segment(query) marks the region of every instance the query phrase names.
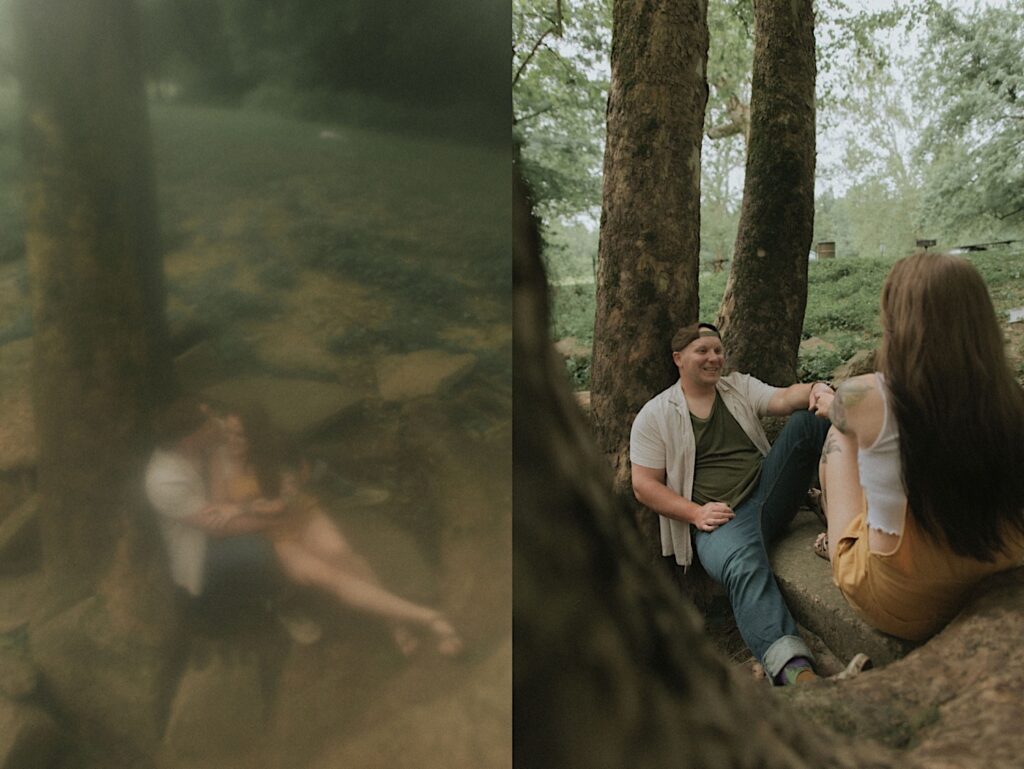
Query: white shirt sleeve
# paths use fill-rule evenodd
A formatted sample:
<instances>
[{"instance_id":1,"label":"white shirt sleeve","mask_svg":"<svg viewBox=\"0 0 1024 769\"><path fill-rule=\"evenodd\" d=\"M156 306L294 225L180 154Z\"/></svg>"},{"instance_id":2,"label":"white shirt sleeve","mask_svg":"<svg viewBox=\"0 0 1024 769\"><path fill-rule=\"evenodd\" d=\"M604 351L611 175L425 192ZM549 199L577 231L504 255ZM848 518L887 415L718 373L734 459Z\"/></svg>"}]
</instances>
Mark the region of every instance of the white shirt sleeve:
<instances>
[{"instance_id":1,"label":"white shirt sleeve","mask_svg":"<svg viewBox=\"0 0 1024 769\"><path fill-rule=\"evenodd\" d=\"M775 387L747 374L737 374L734 381L736 387L751 405L756 415L761 416L767 416L770 399L782 388Z\"/></svg>"},{"instance_id":2,"label":"white shirt sleeve","mask_svg":"<svg viewBox=\"0 0 1024 769\"><path fill-rule=\"evenodd\" d=\"M645 405L634 420L631 430L630 443L630 459L631 463L642 467L654 469L665 469L667 461L667 451L664 439L651 409Z\"/></svg>"},{"instance_id":3,"label":"white shirt sleeve","mask_svg":"<svg viewBox=\"0 0 1024 769\"><path fill-rule=\"evenodd\" d=\"M175 456L165 454L154 457L147 469L145 484L146 494L150 503L159 514L174 519L185 518L202 510L206 503L205 492L201 478L185 461Z\"/></svg>"}]
</instances>

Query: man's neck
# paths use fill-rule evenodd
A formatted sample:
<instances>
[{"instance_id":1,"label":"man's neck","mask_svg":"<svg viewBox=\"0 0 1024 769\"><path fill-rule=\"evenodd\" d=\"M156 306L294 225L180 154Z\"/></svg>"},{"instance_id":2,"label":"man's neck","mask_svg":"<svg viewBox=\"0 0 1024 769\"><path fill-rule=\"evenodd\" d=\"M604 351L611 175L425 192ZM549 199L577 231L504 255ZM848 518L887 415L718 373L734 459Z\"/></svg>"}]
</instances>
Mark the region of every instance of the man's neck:
<instances>
[{"instance_id":1,"label":"man's neck","mask_svg":"<svg viewBox=\"0 0 1024 769\"><path fill-rule=\"evenodd\" d=\"M690 400L704 400L714 398L716 391L716 385L699 382L688 381L684 378L680 378L679 384L686 398Z\"/></svg>"}]
</instances>

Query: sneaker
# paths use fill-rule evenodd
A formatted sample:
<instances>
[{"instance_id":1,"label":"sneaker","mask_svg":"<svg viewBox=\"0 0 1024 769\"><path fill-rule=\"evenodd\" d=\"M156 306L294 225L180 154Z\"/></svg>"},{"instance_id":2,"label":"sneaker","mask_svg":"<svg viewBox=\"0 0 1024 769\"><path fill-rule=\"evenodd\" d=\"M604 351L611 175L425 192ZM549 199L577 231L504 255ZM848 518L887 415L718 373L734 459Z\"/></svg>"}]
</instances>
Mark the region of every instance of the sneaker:
<instances>
[{"instance_id":1,"label":"sneaker","mask_svg":"<svg viewBox=\"0 0 1024 769\"><path fill-rule=\"evenodd\" d=\"M830 677L830 680L845 680L856 677L862 672L872 668L873 664L868 656L863 653L857 653L851 660L843 671Z\"/></svg>"}]
</instances>

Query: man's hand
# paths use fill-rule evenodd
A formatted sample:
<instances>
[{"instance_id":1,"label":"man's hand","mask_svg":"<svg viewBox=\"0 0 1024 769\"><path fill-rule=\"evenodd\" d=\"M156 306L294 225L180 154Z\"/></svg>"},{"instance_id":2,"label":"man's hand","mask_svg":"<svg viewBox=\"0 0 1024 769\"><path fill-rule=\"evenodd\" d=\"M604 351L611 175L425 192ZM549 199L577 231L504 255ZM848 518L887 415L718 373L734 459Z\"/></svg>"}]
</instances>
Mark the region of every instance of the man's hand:
<instances>
[{"instance_id":1,"label":"man's hand","mask_svg":"<svg viewBox=\"0 0 1024 769\"><path fill-rule=\"evenodd\" d=\"M708 502L698 508L694 519L692 523L698 529L705 532L710 532L734 518L735 514L730 507L723 503L719 502Z\"/></svg>"},{"instance_id":2,"label":"man's hand","mask_svg":"<svg viewBox=\"0 0 1024 769\"><path fill-rule=\"evenodd\" d=\"M825 383L820 382L813 385L810 392L808 410L820 417L825 419L829 418L832 404L835 397L835 393L833 389Z\"/></svg>"}]
</instances>

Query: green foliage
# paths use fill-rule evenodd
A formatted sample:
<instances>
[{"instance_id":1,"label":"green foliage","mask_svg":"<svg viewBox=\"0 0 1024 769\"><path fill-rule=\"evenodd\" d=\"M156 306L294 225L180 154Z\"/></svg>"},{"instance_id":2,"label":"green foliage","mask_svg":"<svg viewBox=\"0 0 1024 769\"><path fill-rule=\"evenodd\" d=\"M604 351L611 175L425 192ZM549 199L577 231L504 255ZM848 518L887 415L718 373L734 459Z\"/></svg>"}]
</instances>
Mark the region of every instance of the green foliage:
<instances>
[{"instance_id":1,"label":"green foliage","mask_svg":"<svg viewBox=\"0 0 1024 769\"><path fill-rule=\"evenodd\" d=\"M571 384L574 390L584 390L589 389L590 385L592 357L588 355L570 356L565 361L567 372L569 376Z\"/></svg>"},{"instance_id":2,"label":"green foliage","mask_svg":"<svg viewBox=\"0 0 1024 769\"><path fill-rule=\"evenodd\" d=\"M554 284L577 281L588 281L592 283L595 279L599 240L599 232L579 223L567 223L562 220L555 220L542 227L543 249L542 256L548 281Z\"/></svg>"},{"instance_id":3,"label":"green foliage","mask_svg":"<svg viewBox=\"0 0 1024 769\"><path fill-rule=\"evenodd\" d=\"M804 324L803 339L836 331L856 332L869 337L877 336L880 331L877 318L879 298L882 285L893 260L859 258L861 259L846 259L820 260L809 265L808 284L808 298Z\"/></svg>"},{"instance_id":4,"label":"green foliage","mask_svg":"<svg viewBox=\"0 0 1024 769\"><path fill-rule=\"evenodd\" d=\"M879 313L881 289L895 259L867 258L838 258L810 262L808 276L808 297L802 336L804 340L816 339L813 343L802 345L799 356L799 375L802 380L829 379L836 368L859 351L875 349L881 340ZM1005 323L1008 309L1024 307L1024 250L1018 248L980 252L967 257L979 271L987 284L1000 320ZM588 345L592 343L594 302L592 285L552 287L552 338L559 339L571 336ZM727 272L706 272L700 274L700 318L714 322L727 280ZM566 364L579 389L588 389L587 370L582 357L569 357ZM1024 335L1010 361L1020 376L1024 376Z\"/></svg>"},{"instance_id":5,"label":"green foliage","mask_svg":"<svg viewBox=\"0 0 1024 769\"><path fill-rule=\"evenodd\" d=\"M798 358L798 376L801 381L830 381L832 377L832 372L846 360L839 351L822 346L799 350Z\"/></svg>"},{"instance_id":6,"label":"green foliage","mask_svg":"<svg viewBox=\"0 0 1024 769\"><path fill-rule=\"evenodd\" d=\"M555 0L513 0L513 26L512 89L514 137L521 143L524 174L531 186L539 215L546 221L597 208L600 203L607 76L611 34L611 0L585 0L556 4Z\"/></svg>"},{"instance_id":7,"label":"green foliage","mask_svg":"<svg viewBox=\"0 0 1024 769\"><path fill-rule=\"evenodd\" d=\"M1024 166L1020 164L1021 130L1024 113L1021 98L1024 91L1024 5L1010 3L1003 7L980 7L971 12L938 9L930 15L927 26L928 43L921 55L918 100L924 114L930 116L918 150L918 158L928 166L922 207L934 226L997 239L1008 233L1016 233L1024 222Z\"/></svg>"},{"instance_id":8,"label":"green foliage","mask_svg":"<svg viewBox=\"0 0 1024 769\"><path fill-rule=\"evenodd\" d=\"M339 120L354 116L369 118L360 125L384 124L395 111L414 114L403 124L421 130L435 126L467 136L496 138L494 131L506 131L506 107L501 96L505 70L497 52L507 45L507 17L496 4L451 0L429 3L406 0L349 0L341 4L315 0L141 0L146 73L157 94L210 104L238 104L244 100L287 110L300 117Z\"/></svg>"},{"instance_id":9,"label":"green foliage","mask_svg":"<svg viewBox=\"0 0 1024 769\"><path fill-rule=\"evenodd\" d=\"M551 286L549 290L549 296L551 316L551 335L555 340L573 336L577 342L586 346L592 344L596 305L594 284Z\"/></svg>"},{"instance_id":10,"label":"green foliage","mask_svg":"<svg viewBox=\"0 0 1024 769\"><path fill-rule=\"evenodd\" d=\"M699 319L706 322L715 323L720 305L723 297L728 276L728 269L717 272L704 271L699 274Z\"/></svg>"},{"instance_id":11,"label":"green foliage","mask_svg":"<svg viewBox=\"0 0 1024 769\"><path fill-rule=\"evenodd\" d=\"M709 95L706 114L706 122L709 129L725 126L731 122L730 106L737 104L749 105L751 73L753 53L753 8L750 0L722 0L708 4L709 49L708 53L707 76L709 87ZM742 147L743 138L737 134L733 134ZM715 141L711 146L705 145L705 149L714 152Z\"/></svg>"},{"instance_id":12,"label":"green foliage","mask_svg":"<svg viewBox=\"0 0 1024 769\"><path fill-rule=\"evenodd\" d=\"M881 178L869 178L851 186L841 198L837 198L827 191L817 200L814 233L814 246L823 241L836 242L836 254L841 257L875 257L893 259L906 255L914 249L917 238L929 237L929 232L916 223L917 204L919 196L917 187L909 185L898 193Z\"/></svg>"}]
</instances>

